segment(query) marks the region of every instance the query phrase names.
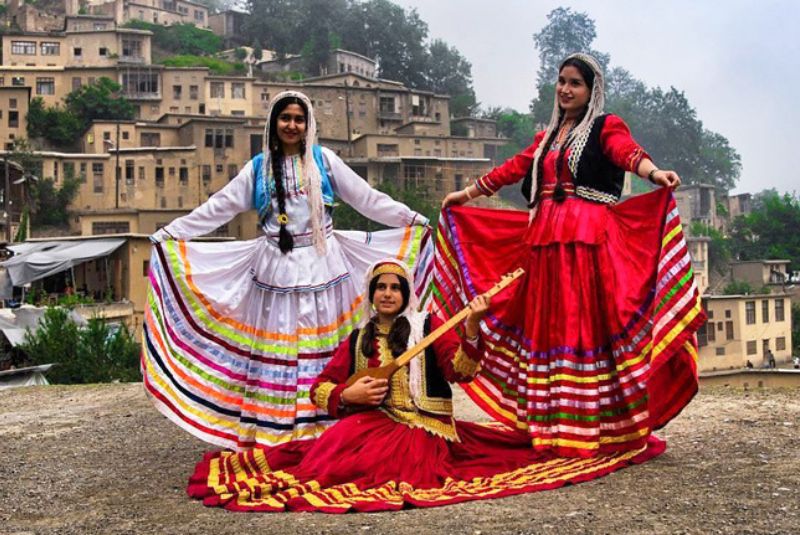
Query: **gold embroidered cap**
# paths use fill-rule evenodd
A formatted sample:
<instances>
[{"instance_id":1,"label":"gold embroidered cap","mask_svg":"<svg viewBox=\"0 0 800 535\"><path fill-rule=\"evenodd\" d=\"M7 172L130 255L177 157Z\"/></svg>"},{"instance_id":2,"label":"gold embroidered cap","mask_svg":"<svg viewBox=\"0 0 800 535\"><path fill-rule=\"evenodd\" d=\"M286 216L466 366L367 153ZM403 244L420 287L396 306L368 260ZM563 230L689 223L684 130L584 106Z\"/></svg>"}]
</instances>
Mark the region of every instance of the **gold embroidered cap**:
<instances>
[{"instance_id":1,"label":"gold embroidered cap","mask_svg":"<svg viewBox=\"0 0 800 535\"><path fill-rule=\"evenodd\" d=\"M371 278L377 277L383 274L393 274L404 279L408 280L408 275L406 269L398 264L391 262L384 262L376 265L372 271Z\"/></svg>"}]
</instances>

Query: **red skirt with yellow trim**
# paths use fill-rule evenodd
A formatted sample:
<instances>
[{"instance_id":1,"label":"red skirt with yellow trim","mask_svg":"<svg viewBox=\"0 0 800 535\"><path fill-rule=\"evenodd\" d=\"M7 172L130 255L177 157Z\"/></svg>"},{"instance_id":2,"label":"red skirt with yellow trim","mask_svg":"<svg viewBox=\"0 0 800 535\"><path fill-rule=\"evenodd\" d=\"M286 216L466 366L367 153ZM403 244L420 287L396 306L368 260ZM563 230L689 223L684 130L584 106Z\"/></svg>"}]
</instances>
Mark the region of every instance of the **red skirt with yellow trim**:
<instances>
[{"instance_id":1,"label":"red skirt with yellow trim","mask_svg":"<svg viewBox=\"0 0 800 535\"><path fill-rule=\"evenodd\" d=\"M503 274L524 266L525 277L493 299L492 310L482 327L487 348L478 377L464 388L472 399L495 419L528 435L535 450L563 457L590 457L600 454L637 450L647 444L650 433L672 419L697 392L695 331L705 321L675 203L670 191L662 189L610 206L571 196L561 203L545 197L533 222L529 225L527 212L460 207L444 210L440 220L433 288L434 311L446 317L460 310L472 297L489 289Z\"/></svg>"},{"instance_id":2,"label":"red skirt with yellow trim","mask_svg":"<svg viewBox=\"0 0 800 535\"><path fill-rule=\"evenodd\" d=\"M395 422L378 409L346 417L314 440L296 441L273 447L260 447L237 453L228 451L209 453L197 466L188 486L188 494L208 505L235 511L316 511L335 513L395 510L407 507L429 507L473 500L486 499L555 488L597 478L633 463L643 462L665 451L665 443L653 437L634 450L587 458L560 458L532 449L527 434L498 426L494 427L464 422L457 423L460 442L451 442L420 429Z\"/></svg>"}]
</instances>

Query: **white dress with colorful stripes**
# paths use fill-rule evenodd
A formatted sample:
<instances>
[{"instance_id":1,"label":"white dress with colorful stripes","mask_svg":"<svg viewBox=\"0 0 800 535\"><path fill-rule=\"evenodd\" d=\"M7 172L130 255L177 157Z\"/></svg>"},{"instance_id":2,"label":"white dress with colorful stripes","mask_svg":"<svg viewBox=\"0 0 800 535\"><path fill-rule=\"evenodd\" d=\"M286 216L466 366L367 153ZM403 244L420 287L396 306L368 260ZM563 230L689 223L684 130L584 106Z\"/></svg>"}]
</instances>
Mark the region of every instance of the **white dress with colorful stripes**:
<instances>
[{"instance_id":1,"label":"white dress with colorful stripes","mask_svg":"<svg viewBox=\"0 0 800 535\"><path fill-rule=\"evenodd\" d=\"M329 150L322 149L335 195L374 221L397 228L373 233L333 231L331 216L326 212L327 255L320 257L312 244L309 210L298 156L285 158L284 169L287 185L286 209L295 249L284 256L277 247L277 202L273 194L273 214L264 226L265 236L249 241L196 243L183 240L209 233L239 213L252 209L254 177L250 162L232 181L189 215L176 219L164 230L176 239L156 244L152 255L142 363L145 386L161 413L200 439L222 447L242 450L257 444L270 445L317 436L333 422L309 400L309 389L335 350L360 320L364 272L373 261L392 256L424 270L430 255L426 227L418 226L425 218L370 186Z\"/></svg>"}]
</instances>

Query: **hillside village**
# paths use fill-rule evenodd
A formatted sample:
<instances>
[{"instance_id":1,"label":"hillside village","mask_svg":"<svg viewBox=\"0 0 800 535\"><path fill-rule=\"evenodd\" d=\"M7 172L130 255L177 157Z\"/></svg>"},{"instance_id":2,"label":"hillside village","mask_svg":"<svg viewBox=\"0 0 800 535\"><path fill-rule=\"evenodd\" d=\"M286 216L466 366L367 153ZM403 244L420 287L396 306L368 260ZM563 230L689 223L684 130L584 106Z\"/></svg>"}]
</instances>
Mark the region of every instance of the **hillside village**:
<instances>
[{"instance_id":1,"label":"hillside village","mask_svg":"<svg viewBox=\"0 0 800 535\"><path fill-rule=\"evenodd\" d=\"M67 289L98 301L77 309L86 317L98 315L140 330L145 304L150 247L146 237L175 218L189 212L234 177L242 166L262 149L265 114L271 97L291 88L306 93L314 103L320 143L336 151L359 175L374 185L390 184L399 190L412 190L434 203L500 163L500 149L507 143L491 119L451 116L450 96L407 87L399 82L377 78L377 60L338 48L310 75L292 79L303 58L299 55L279 57L267 50L257 52L238 39L245 14L233 11L210 13L206 6L185 0L6 1L0 61L0 136L4 199L3 234L7 250L17 254L17 264L7 266L0 296L8 302L25 301L25 293L38 292L44 303L56 304ZM752 210L749 193L719 198L712 186L690 185L675 192L709 323L699 333L701 373L792 365L792 302L798 302L798 277L785 258L732 263L721 271L710 268L708 237L692 234L695 222L725 232L735 217ZM120 85L119 95L133 105L134 119L94 121L67 147L29 138L28 113L35 98L48 107L59 106L70 93L106 77ZM223 75L209 67L164 65L153 60L166 52L154 46L154 32L135 22L155 25L189 24L220 37L230 49L220 57L242 62L237 70ZM70 204L68 222L61 228L31 234L25 208L29 181L51 179L57 188L68 178L79 178L78 190ZM252 239L260 234L254 213L241 215L217 231L214 238ZM53 268L38 270L26 268L25 256L33 254L53 256ZM735 281L745 282L755 291L732 294L723 290ZM20 139L30 147L21 160Z\"/></svg>"}]
</instances>

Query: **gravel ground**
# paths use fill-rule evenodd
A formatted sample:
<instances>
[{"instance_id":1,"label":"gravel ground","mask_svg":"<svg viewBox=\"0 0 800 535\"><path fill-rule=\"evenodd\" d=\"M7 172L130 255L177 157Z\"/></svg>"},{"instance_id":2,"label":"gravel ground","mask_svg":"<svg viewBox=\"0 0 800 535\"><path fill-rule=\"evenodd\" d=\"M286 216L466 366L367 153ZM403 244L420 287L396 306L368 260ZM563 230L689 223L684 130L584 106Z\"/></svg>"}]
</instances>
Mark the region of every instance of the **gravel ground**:
<instances>
[{"instance_id":1,"label":"gravel ground","mask_svg":"<svg viewBox=\"0 0 800 535\"><path fill-rule=\"evenodd\" d=\"M206 508L185 496L184 487L189 473L207 447L159 415L146 398L140 384L34 387L0 391L0 533L81 533L244 533L248 532L292 534L323 533L463 533L478 534L525 533L800 533L800 398L797 390L759 392L724 389L703 391L680 416L659 434L669 443L667 453L644 465L631 467L595 481L551 491L435 508L386 513L334 515L314 514L246 514ZM464 420L481 418L465 399L458 399L459 413Z\"/></svg>"}]
</instances>

